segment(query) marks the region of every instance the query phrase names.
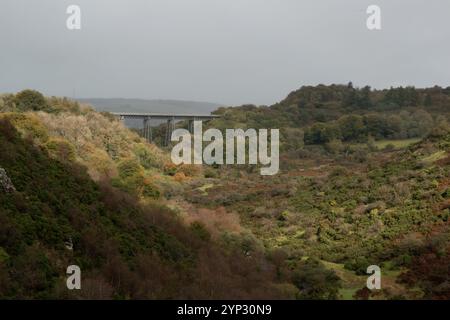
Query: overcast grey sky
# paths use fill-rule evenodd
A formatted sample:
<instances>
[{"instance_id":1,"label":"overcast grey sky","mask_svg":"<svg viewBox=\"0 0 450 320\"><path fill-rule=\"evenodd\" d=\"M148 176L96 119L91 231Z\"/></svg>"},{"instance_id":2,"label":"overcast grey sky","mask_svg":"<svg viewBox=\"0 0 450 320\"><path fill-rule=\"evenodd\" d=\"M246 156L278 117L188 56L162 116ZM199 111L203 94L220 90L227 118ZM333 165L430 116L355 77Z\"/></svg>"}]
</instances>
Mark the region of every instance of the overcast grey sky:
<instances>
[{"instance_id":1,"label":"overcast grey sky","mask_svg":"<svg viewBox=\"0 0 450 320\"><path fill-rule=\"evenodd\" d=\"M369 85L378 88L400 85L430 86L435 85L450 86L450 0L183 0L0 0L0 92L14 92L26 88L37 89L48 95L90 97L161 98L208 101L234 105L246 103L271 104L282 99L291 91L303 85L353 82L357 86ZM70 32L66 27L66 7L71 4L80 5L82 12L82 30ZM378 4L382 10L382 31L369 31L366 27L366 10L369 4Z\"/></svg>"}]
</instances>

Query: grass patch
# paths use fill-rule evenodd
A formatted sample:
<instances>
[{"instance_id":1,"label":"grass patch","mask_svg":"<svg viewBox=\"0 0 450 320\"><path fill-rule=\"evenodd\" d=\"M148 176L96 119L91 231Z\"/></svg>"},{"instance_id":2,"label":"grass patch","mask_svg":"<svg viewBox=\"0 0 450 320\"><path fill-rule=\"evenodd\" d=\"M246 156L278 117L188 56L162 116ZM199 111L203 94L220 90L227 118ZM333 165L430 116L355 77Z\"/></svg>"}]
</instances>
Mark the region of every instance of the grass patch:
<instances>
[{"instance_id":1,"label":"grass patch","mask_svg":"<svg viewBox=\"0 0 450 320\"><path fill-rule=\"evenodd\" d=\"M356 293L358 289L354 288L343 288L339 290L339 293L340 299L345 300L355 300L354 298L354 294Z\"/></svg>"},{"instance_id":2,"label":"grass patch","mask_svg":"<svg viewBox=\"0 0 450 320\"><path fill-rule=\"evenodd\" d=\"M208 195L208 194L207 190L213 188L214 186L214 184L206 184L196 189L199 190L204 195Z\"/></svg>"},{"instance_id":3,"label":"grass patch","mask_svg":"<svg viewBox=\"0 0 450 320\"><path fill-rule=\"evenodd\" d=\"M380 140L375 142L375 146L380 150L385 149L388 145L392 145L396 149L401 149L405 148L422 140L421 138L413 138L409 139L389 140Z\"/></svg>"},{"instance_id":4,"label":"grass patch","mask_svg":"<svg viewBox=\"0 0 450 320\"><path fill-rule=\"evenodd\" d=\"M447 155L447 151L443 150L436 152L422 159L423 162L429 164L433 163L446 157Z\"/></svg>"},{"instance_id":5,"label":"grass patch","mask_svg":"<svg viewBox=\"0 0 450 320\"><path fill-rule=\"evenodd\" d=\"M344 268L344 265L321 260L322 262L327 269L333 270L336 274L342 281L342 287L339 292L341 299L346 300L354 300L353 296L356 291L364 287L366 283L367 277L365 276L358 276L353 272Z\"/></svg>"}]
</instances>

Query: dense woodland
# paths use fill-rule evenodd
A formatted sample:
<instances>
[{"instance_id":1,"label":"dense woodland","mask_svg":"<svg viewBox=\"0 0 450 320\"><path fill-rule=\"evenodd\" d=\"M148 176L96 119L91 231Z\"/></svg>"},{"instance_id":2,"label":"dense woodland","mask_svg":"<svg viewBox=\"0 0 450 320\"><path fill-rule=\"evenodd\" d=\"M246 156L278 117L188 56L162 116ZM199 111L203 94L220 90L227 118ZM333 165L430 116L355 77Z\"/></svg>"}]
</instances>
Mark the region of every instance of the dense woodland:
<instances>
[{"instance_id":1,"label":"dense woodland","mask_svg":"<svg viewBox=\"0 0 450 320\"><path fill-rule=\"evenodd\" d=\"M16 190L7 192L0 188L0 298L51 298L140 299L207 298L370 299L450 299L449 253L450 171L450 88L417 89L412 87L373 90L369 87L356 88L350 83L346 85L302 87L274 106L247 106L217 109L222 118L210 122L208 126L218 128L280 128L282 141L281 172L273 177L262 177L253 166L173 166L168 151L149 144L107 113L98 113L89 107L67 99L45 96L30 90L0 96L0 167L4 168ZM65 267L76 263L83 271L83 290L71 292L65 288ZM380 265L383 276L383 289L375 292L365 289L367 267L372 264ZM164 127L155 132L164 135Z\"/></svg>"},{"instance_id":2,"label":"dense woodland","mask_svg":"<svg viewBox=\"0 0 450 320\"><path fill-rule=\"evenodd\" d=\"M248 105L237 108L221 108L215 113L223 115L223 119L215 120L212 126L223 128L227 127L266 128L282 128L286 149L303 149L303 144L310 145L316 145L337 144L343 142L358 142L365 143L371 140L400 139L423 137L430 133L432 129L446 126L448 116L450 112L450 87L445 89L438 87L426 89L416 89L412 87L402 87L383 90L371 90L370 87L356 88L350 83L346 85L333 85L329 86L321 85L314 87L304 87L288 95L286 99L270 107Z\"/></svg>"}]
</instances>

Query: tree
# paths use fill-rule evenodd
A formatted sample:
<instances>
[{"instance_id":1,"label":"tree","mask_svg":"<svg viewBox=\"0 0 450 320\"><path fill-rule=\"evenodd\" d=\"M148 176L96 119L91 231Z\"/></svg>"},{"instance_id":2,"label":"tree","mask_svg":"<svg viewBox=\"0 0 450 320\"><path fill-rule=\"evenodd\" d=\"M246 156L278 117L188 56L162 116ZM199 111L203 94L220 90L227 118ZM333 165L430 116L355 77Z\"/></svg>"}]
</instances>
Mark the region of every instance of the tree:
<instances>
[{"instance_id":1,"label":"tree","mask_svg":"<svg viewBox=\"0 0 450 320\"><path fill-rule=\"evenodd\" d=\"M387 91L383 100L388 103L393 103L400 107L413 106L417 106L419 102L419 94L417 90L413 87L401 87L397 88L392 88Z\"/></svg>"},{"instance_id":2,"label":"tree","mask_svg":"<svg viewBox=\"0 0 450 320\"><path fill-rule=\"evenodd\" d=\"M40 92L32 90L24 90L16 94L15 99L15 103L18 109L22 111L43 111L48 110L48 105L46 100L44 96Z\"/></svg>"},{"instance_id":3,"label":"tree","mask_svg":"<svg viewBox=\"0 0 450 320\"><path fill-rule=\"evenodd\" d=\"M340 278L331 270L327 270L322 264L316 261L308 261L301 266L296 272L293 277L293 283L299 290L298 299L308 299L319 300L328 299L332 300L338 298L338 293L341 286Z\"/></svg>"},{"instance_id":4,"label":"tree","mask_svg":"<svg viewBox=\"0 0 450 320\"><path fill-rule=\"evenodd\" d=\"M302 129L294 128L286 128L283 133L284 143L286 149L289 150L299 150L303 149L304 145L304 133Z\"/></svg>"},{"instance_id":5,"label":"tree","mask_svg":"<svg viewBox=\"0 0 450 320\"><path fill-rule=\"evenodd\" d=\"M440 137L445 135L449 133L450 131L450 125L448 122L448 121L445 116L439 115L436 119L435 124L430 133L430 136L433 137Z\"/></svg>"},{"instance_id":6,"label":"tree","mask_svg":"<svg viewBox=\"0 0 450 320\"><path fill-rule=\"evenodd\" d=\"M338 121L342 135L343 140L345 141L358 140L356 141L362 140L366 138L367 134L363 120L362 116L354 115L348 115L350 116L345 116L339 119Z\"/></svg>"},{"instance_id":7,"label":"tree","mask_svg":"<svg viewBox=\"0 0 450 320\"><path fill-rule=\"evenodd\" d=\"M432 106L433 103L431 95L428 93L427 92L424 102L424 106L428 107Z\"/></svg>"},{"instance_id":8,"label":"tree","mask_svg":"<svg viewBox=\"0 0 450 320\"><path fill-rule=\"evenodd\" d=\"M361 89L358 95L358 99L357 103L359 107L364 108L368 108L372 106L372 102L370 96L371 91L371 87L369 86L365 86L365 87Z\"/></svg>"}]
</instances>

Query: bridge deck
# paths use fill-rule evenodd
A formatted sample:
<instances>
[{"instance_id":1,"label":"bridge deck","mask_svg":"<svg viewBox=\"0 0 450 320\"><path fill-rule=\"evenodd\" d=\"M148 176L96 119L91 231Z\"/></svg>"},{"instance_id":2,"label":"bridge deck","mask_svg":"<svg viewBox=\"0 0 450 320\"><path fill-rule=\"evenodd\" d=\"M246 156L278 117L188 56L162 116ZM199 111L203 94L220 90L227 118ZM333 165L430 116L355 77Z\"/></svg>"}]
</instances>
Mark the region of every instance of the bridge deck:
<instances>
[{"instance_id":1,"label":"bridge deck","mask_svg":"<svg viewBox=\"0 0 450 320\"><path fill-rule=\"evenodd\" d=\"M140 118L163 119L200 119L198 120L205 119L211 119L220 118L220 116L218 115L193 114L171 114L151 113L111 113L114 115L126 118Z\"/></svg>"}]
</instances>

